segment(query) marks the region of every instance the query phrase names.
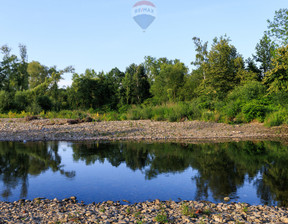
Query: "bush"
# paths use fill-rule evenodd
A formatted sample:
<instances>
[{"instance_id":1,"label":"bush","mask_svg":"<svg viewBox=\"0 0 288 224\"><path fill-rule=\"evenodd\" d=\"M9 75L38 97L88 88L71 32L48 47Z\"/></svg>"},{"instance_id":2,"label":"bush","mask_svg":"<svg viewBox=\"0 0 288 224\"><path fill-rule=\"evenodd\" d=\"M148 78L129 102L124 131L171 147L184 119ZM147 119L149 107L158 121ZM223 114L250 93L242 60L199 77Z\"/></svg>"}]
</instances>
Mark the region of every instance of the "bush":
<instances>
[{"instance_id":1,"label":"bush","mask_svg":"<svg viewBox=\"0 0 288 224\"><path fill-rule=\"evenodd\" d=\"M252 102L246 104L242 107L242 111L247 122L249 122L257 118L258 118L260 122L263 122L265 118L265 115L268 110L265 106L256 101L252 101Z\"/></svg>"},{"instance_id":2,"label":"bush","mask_svg":"<svg viewBox=\"0 0 288 224\"><path fill-rule=\"evenodd\" d=\"M264 122L265 126L271 127L274 126L278 126L284 123L288 123L288 110L285 108L283 108L278 111L274 112L270 114L266 117Z\"/></svg>"},{"instance_id":3,"label":"bush","mask_svg":"<svg viewBox=\"0 0 288 224\"><path fill-rule=\"evenodd\" d=\"M26 109L27 112L29 112L34 115L37 114L39 114L42 110L42 109L36 101L33 101L31 105L29 105Z\"/></svg>"},{"instance_id":4,"label":"bush","mask_svg":"<svg viewBox=\"0 0 288 224\"><path fill-rule=\"evenodd\" d=\"M164 121L165 119L165 113L167 114L167 112L165 112L165 106L166 105L161 105L159 106L151 107L152 116L151 119L153 120L160 121Z\"/></svg>"},{"instance_id":5,"label":"bush","mask_svg":"<svg viewBox=\"0 0 288 224\"><path fill-rule=\"evenodd\" d=\"M13 102L12 98L11 100L11 94L5 91L0 91L0 113L3 113L8 111L12 108Z\"/></svg>"},{"instance_id":6,"label":"bush","mask_svg":"<svg viewBox=\"0 0 288 224\"><path fill-rule=\"evenodd\" d=\"M110 112L106 114L103 115L105 116L101 117L104 119L102 120L109 121L114 121L119 120L119 118L118 113L114 112Z\"/></svg>"},{"instance_id":7,"label":"bush","mask_svg":"<svg viewBox=\"0 0 288 224\"><path fill-rule=\"evenodd\" d=\"M199 97L194 100L197 105L197 107L203 109L214 110L215 108L215 104L217 101L209 95L203 95Z\"/></svg>"},{"instance_id":8,"label":"bush","mask_svg":"<svg viewBox=\"0 0 288 224\"><path fill-rule=\"evenodd\" d=\"M140 120L141 118L141 108L139 107L133 107L133 108L127 111L127 119L130 120Z\"/></svg>"},{"instance_id":9,"label":"bush","mask_svg":"<svg viewBox=\"0 0 288 224\"><path fill-rule=\"evenodd\" d=\"M203 110L198 107L200 106L198 106L196 101L193 101L189 103L188 111L187 116L188 119L190 120L194 120L201 119L202 113Z\"/></svg>"},{"instance_id":10,"label":"bush","mask_svg":"<svg viewBox=\"0 0 288 224\"><path fill-rule=\"evenodd\" d=\"M228 103L227 104L224 108L224 113L227 117L230 121L231 120L234 118L241 112L242 108L242 102L239 100L235 100L237 101L231 101Z\"/></svg>"},{"instance_id":11,"label":"bush","mask_svg":"<svg viewBox=\"0 0 288 224\"><path fill-rule=\"evenodd\" d=\"M60 118L73 119L71 118L75 119L79 117L76 116L73 116L73 111L67 110L60 110L62 111L58 112L56 116L59 118Z\"/></svg>"},{"instance_id":12,"label":"bush","mask_svg":"<svg viewBox=\"0 0 288 224\"><path fill-rule=\"evenodd\" d=\"M288 105L288 100L287 102L288 96L288 92L280 92L282 91L275 93L270 95L271 99L271 103L272 101L274 105L281 105L283 107L287 107Z\"/></svg>"},{"instance_id":13,"label":"bush","mask_svg":"<svg viewBox=\"0 0 288 224\"><path fill-rule=\"evenodd\" d=\"M14 99L15 109L19 112L23 111L27 107L29 103L28 102L28 97L27 92L21 91L17 91L15 94Z\"/></svg>"},{"instance_id":14,"label":"bush","mask_svg":"<svg viewBox=\"0 0 288 224\"><path fill-rule=\"evenodd\" d=\"M215 119L214 112L209 110L207 110L203 112L202 115L202 120L207 121L214 121Z\"/></svg>"},{"instance_id":15,"label":"bush","mask_svg":"<svg viewBox=\"0 0 288 224\"><path fill-rule=\"evenodd\" d=\"M38 96L36 99L38 105L46 112L46 111L50 111L52 108L52 102L48 96L44 95L45 96Z\"/></svg>"},{"instance_id":16,"label":"bush","mask_svg":"<svg viewBox=\"0 0 288 224\"><path fill-rule=\"evenodd\" d=\"M199 118L201 118L201 111L198 107L195 102L187 103L182 102L178 103L174 103L166 104L155 106L133 106L132 108L128 110L126 114L126 118L130 120L149 119L155 120L158 121L164 121L164 120L172 122L179 121L184 118L187 118L191 120Z\"/></svg>"},{"instance_id":17,"label":"bush","mask_svg":"<svg viewBox=\"0 0 288 224\"><path fill-rule=\"evenodd\" d=\"M233 120L233 122L234 124L247 123L247 121L243 113L241 112L238 114L237 115Z\"/></svg>"},{"instance_id":18,"label":"bush","mask_svg":"<svg viewBox=\"0 0 288 224\"><path fill-rule=\"evenodd\" d=\"M254 99L258 99L262 98L265 94L266 93L266 89L264 85L263 86L260 82L254 81L253 81L241 86L236 87L233 91L229 93L227 97L228 101L233 101L240 100L246 102L248 102Z\"/></svg>"}]
</instances>

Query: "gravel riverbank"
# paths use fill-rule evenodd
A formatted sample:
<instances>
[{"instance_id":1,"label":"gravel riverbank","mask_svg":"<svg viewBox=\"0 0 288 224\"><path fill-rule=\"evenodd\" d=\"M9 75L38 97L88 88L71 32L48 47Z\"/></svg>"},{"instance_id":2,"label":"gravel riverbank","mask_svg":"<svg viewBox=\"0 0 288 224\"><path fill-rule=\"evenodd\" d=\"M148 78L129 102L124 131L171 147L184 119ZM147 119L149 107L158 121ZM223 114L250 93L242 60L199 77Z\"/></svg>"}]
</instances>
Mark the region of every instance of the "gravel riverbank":
<instances>
[{"instance_id":1,"label":"gravel riverbank","mask_svg":"<svg viewBox=\"0 0 288 224\"><path fill-rule=\"evenodd\" d=\"M175 123L167 122L160 122L144 120L138 121L117 121L82 123L70 125L66 119L44 119L29 121L22 119L0 119L0 141L46 141L50 140L63 141L94 140L164 140L187 141L217 141L230 140L271 139L288 138L288 127L284 126L269 128L259 123L255 123L239 125L230 125L221 123L194 121L188 121Z\"/></svg>"},{"instance_id":2,"label":"gravel riverbank","mask_svg":"<svg viewBox=\"0 0 288 224\"><path fill-rule=\"evenodd\" d=\"M107 224L112 223L194 223L271 223L288 223L287 209L283 208L264 206L253 206L243 203L232 203L228 204L222 203L216 204L208 202L184 201L180 202L168 201L162 202L158 200L151 202L147 202L123 205L118 202L109 201L96 204L95 203L86 205L82 203L77 203L73 196L69 199L60 200L35 199L32 201L22 200L11 203L0 202L0 222L3 223L91 223L103 223Z\"/></svg>"}]
</instances>

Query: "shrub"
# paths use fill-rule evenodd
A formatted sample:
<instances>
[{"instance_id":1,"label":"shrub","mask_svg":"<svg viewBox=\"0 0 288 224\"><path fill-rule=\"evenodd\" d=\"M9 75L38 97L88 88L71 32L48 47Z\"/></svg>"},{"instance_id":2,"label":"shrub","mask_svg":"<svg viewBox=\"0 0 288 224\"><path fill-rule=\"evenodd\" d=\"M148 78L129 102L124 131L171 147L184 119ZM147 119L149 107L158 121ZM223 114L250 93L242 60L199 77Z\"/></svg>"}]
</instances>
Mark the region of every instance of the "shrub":
<instances>
[{"instance_id":1,"label":"shrub","mask_svg":"<svg viewBox=\"0 0 288 224\"><path fill-rule=\"evenodd\" d=\"M235 100L237 101L231 101L228 103L227 104L224 108L224 112L226 116L227 116L229 120L231 120L237 116L241 111L242 107L242 102L239 100Z\"/></svg>"},{"instance_id":2,"label":"shrub","mask_svg":"<svg viewBox=\"0 0 288 224\"><path fill-rule=\"evenodd\" d=\"M17 91L15 94L14 99L15 109L19 112L25 110L25 109L28 105L28 97L27 92L21 91Z\"/></svg>"},{"instance_id":3,"label":"shrub","mask_svg":"<svg viewBox=\"0 0 288 224\"><path fill-rule=\"evenodd\" d=\"M12 98L11 100L11 96L8 92L4 91L0 91L0 113L3 113L9 111L11 109L13 102Z\"/></svg>"},{"instance_id":4,"label":"shrub","mask_svg":"<svg viewBox=\"0 0 288 224\"><path fill-rule=\"evenodd\" d=\"M288 105L288 100L287 102L288 96L288 92L285 92L281 91L270 95L271 99L271 103L272 101L274 105L279 105L283 107L287 107Z\"/></svg>"},{"instance_id":5,"label":"shrub","mask_svg":"<svg viewBox=\"0 0 288 224\"><path fill-rule=\"evenodd\" d=\"M288 112L286 108L283 108L278 111L272 113L268 115L265 119L264 124L269 127L276 126L278 126L284 123L287 123L288 121Z\"/></svg>"},{"instance_id":6,"label":"shrub","mask_svg":"<svg viewBox=\"0 0 288 224\"><path fill-rule=\"evenodd\" d=\"M202 115L202 120L207 121L214 121L214 115L215 113L213 111L207 110L203 112Z\"/></svg>"},{"instance_id":7,"label":"shrub","mask_svg":"<svg viewBox=\"0 0 288 224\"><path fill-rule=\"evenodd\" d=\"M39 106L39 104L35 101L33 101L31 105L29 105L26 109L26 111L31 113L32 114L39 114L42 110L41 106Z\"/></svg>"},{"instance_id":8,"label":"shrub","mask_svg":"<svg viewBox=\"0 0 288 224\"><path fill-rule=\"evenodd\" d=\"M263 97L265 95L266 91L265 86L261 84L262 83L256 81L252 81L242 86L239 86L234 89L227 97L228 101L242 100L242 101L246 102L250 101L254 99L259 99Z\"/></svg>"},{"instance_id":9,"label":"shrub","mask_svg":"<svg viewBox=\"0 0 288 224\"><path fill-rule=\"evenodd\" d=\"M137 107L135 107L127 111L127 119L130 120L137 120L141 119L141 108Z\"/></svg>"},{"instance_id":10,"label":"shrub","mask_svg":"<svg viewBox=\"0 0 288 224\"><path fill-rule=\"evenodd\" d=\"M58 112L56 116L59 118L63 118L72 119L73 115L73 111L67 110L63 110L59 112Z\"/></svg>"},{"instance_id":11,"label":"shrub","mask_svg":"<svg viewBox=\"0 0 288 224\"><path fill-rule=\"evenodd\" d=\"M194 120L201 119L202 113L203 110L198 107L200 106L198 106L196 101L193 101L189 103L188 111L187 116L189 120Z\"/></svg>"},{"instance_id":12,"label":"shrub","mask_svg":"<svg viewBox=\"0 0 288 224\"><path fill-rule=\"evenodd\" d=\"M244 115L246 121L249 122L257 118L262 122L264 121L265 115L267 111L267 110L266 106L263 105L256 101L253 101L246 104L242 107L242 111Z\"/></svg>"},{"instance_id":13,"label":"shrub","mask_svg":"<svg viewBox=\"0 0 288 224\"><path fill-rule=\"evenodd\" d=\"M234 124L247 123L247 119L246 121L244 114L241 112L238 114L237 115L233 120L233 122Z\"/></svg>"},{"instance_id":14,"label":"shrub","mask_svg":"<svg viewBox=\"0 0 288 224\"><path fill-rule=\"evenodd\" d=\"M118 113L114 112L110 112L106 114L104 119L106 120L104 121L114 121L119 120L119 118Z\"/></svg>"},{"instance_id":15,"label":"shrub","mask_svg":"<svg viewBox=\"0 0 288 224\"><path fill-rule=\"evenodd\" d=\"M52 102L48 96L44 95L45 96L38 96L36 99L38 105L46 112L46 111L50 111L52 108Z\"/></svg>"}]
</instances>

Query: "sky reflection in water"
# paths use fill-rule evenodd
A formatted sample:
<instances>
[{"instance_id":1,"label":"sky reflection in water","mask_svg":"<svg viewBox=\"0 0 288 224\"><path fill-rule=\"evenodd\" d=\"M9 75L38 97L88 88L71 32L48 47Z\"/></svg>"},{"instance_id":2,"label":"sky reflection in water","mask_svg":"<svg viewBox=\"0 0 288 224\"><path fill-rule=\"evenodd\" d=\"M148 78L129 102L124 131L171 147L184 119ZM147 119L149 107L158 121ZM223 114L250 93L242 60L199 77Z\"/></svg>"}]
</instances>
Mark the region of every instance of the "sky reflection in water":
<instances>
[{"instance_id":1,"label":"sky reflection in water","mask_svg":"<svg viewBox=\"0 0 288 224\"><path fill-rule=\"evenodd\" d=\"M127 200L131 202L135 202L158 199L163 200L207 200L220 203L227 195L234 201L247 202L251 204L287 205L288 193L288 172L287 168L288 160L288 147L276 142L250 142L207 144L151 143L120 142L114 143L80 142L76 143L62 142L37 142L32 143L0 142L0 200L7 201L14 201L20 198L32 199L38 197L63 199L73 195L87 203L110 200L117 201Z\"/></svg>"}]
</instances>

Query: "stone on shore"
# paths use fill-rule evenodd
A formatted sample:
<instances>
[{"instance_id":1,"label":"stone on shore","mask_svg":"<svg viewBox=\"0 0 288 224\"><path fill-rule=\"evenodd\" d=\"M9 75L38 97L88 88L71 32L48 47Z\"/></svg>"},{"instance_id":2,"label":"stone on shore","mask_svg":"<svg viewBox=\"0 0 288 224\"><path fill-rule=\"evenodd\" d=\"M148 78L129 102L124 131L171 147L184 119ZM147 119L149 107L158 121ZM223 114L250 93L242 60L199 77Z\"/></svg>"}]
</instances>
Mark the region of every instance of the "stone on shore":
<instances>
[{"instance_id":1,"label":"stone on shore","mask_svg":"<svg viewBox=\"0 0 288 224\"><path fill-rule=\"evenodd\" d=\"M117 202L109 201L101 203L84 205L83 203L75 203L76 197L60 200L56 199L50 200L41 198L37 198L31 201L27 200L20 200L12 203L8 202L0 202L0 223L124 223L193 223L284 223L288 223L288 213L287 208L282 208L270 206L253 206L243 203L233 203L228 204L224 203L215 204L210 202L184 201L179 202L171 201L161 201L159 200L136 203L132 205L124 205Z\"/></svg>"}]
</instances>

